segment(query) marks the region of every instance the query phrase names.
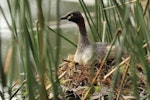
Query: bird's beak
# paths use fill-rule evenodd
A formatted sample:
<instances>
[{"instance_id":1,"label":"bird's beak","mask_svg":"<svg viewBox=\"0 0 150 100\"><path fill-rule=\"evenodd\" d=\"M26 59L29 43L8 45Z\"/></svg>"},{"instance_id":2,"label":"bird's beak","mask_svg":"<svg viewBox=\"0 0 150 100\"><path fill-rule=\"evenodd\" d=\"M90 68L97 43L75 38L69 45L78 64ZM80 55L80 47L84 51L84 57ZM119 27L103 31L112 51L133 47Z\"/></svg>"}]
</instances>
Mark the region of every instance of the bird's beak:
<instances>
[{"instance_id":1,"label":"bird's beak","mask_svg":"<svg viewBox=\"0 0 150 100\"><path fill-rule=\"evenodd\" d=\"M60 20L64 20L67 19L67 16L64 16L60 18Z\"/></svg>"}]
</instances>

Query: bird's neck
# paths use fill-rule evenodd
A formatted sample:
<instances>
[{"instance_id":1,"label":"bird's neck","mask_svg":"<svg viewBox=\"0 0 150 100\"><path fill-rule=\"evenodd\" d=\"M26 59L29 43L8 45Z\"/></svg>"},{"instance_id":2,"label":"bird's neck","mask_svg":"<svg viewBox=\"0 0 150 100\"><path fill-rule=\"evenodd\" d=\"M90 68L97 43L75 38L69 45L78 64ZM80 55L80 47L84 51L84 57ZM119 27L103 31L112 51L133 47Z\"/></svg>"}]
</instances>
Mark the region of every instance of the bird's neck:
<instances>
[{"instance_id":1,"label":"bird's neck","mask_svg":"<svg viewBox=\"0 0 150 100\"><path fill-rule=\"evenodd\" d=\"M84 21L84 19L82 23L79 23L77 24L79 28L80 34L79 33L78 45L79 47L89 45L90 43L90 41L89 41L86 29Z\"/></svg>"}]
</instances>

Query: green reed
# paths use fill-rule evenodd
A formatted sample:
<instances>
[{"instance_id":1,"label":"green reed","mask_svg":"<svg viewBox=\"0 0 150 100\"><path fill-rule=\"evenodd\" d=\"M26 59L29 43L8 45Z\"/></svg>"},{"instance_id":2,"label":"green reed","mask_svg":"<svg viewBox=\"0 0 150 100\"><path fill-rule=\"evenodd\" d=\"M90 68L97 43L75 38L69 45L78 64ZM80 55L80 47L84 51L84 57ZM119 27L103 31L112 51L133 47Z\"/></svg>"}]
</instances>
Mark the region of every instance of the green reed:
<instances>
[{"instance_id":1,"label":"green reed","mask_svg":"<svg viewBox=\"0 0 150 100\"><path fill-rule=\"evenodd\" d=\"M45 83L44 75L47 74L48 78L50 81L51 87L50 89L54 95L54 99L57 99L58 94L62 94L62 91L60 87L59 80L57 75L58 67L60 62L61 38L66 40L72 45L76 47L74 43L61 34L59 18L60 18L60 2L61 1L57 0L56 6L56 22L57 26L56 30L51 29L47 24L50 19L51 0L48 0L46 4L46 9L42 6L43 0L39 0L35 1L37 13L36 17L37 21L33 20L32 12L31 7L33 6L29 2L29 0L6 0L7 4L9 15L5 15L5 10L0 5L0 12L4 18L10 31L12 35L11 39L9 42L10 44L7 51L8 56L6 56L6 59L11 59L2 62L2 53L1 48L2 43L0 40L0 76L1 80L2 91L0 91L0 98L4 99L4 92L9 94L8 100L18 96L18 94L21 94L22 98L24 97L31 100L38 99L44 100L48 99L48 96ZM126 4L125 0L119 0L121 5L115 0L112 1L110 0L106 6L102 0L95 0L95 4L94 17L93 17L87 8L86 4L83 0L79 0L79 4L80 3L87 20L90 27L91 33L94 41L113 42L115 38L116 43L119 44L122 48L126 48L131 56L130 64L131 74L132 74L133 92L137 99L139 99L138 93L137 82L138 81L136 64L141 62L142 68L146 76L147 88L148 94L150 94L150 67L145 58L149 54L150 48L150 11L150 4L148 0L144 9L139 1L135 1L134 3L130 3ZM112 91L116 86L119 80L119 68L113 75L113 79ZM55 41L52 42L49 38L53 33L56 33L55 37ZM118 66L119 62L120 51L118 55L116 66ZM119 30L121 30L119 35L114 34ZM144 48L142 47L144 44L148 45ZM6 17L10 16L11 21ZM147 95L147 98L150 98L150 95ZM130 4L133 4L132 8L131 8ZM8 71L4 72L5 68ZM57 48L54 50L54 46ZM7 62L8 66L5 66ZM16 83L18 85L13 85ZM7 90L4 89L7 88Z\"/></svg>"},{"instance_id":2,"label":"green reed","mask_svg":"<svg viewBox=\"0 0 150 100\"><path fill-rule=\"evenodd\" d=\"M119 0L120 4L117 0L109 1L108 2L106 6L102 0L95 0L95 21L88 15L90 15L88 11L87 7L83 1L84 0L79 0L88 21L93 23L88 23L90 27L94 40L99 40L107 42L112 42L113 38L115 38L116 34L115 33L120 30L122 32L121 33L117 35L116 43L119 44L122 48L126 48L131 55L130 66L131 72L132 74L133 92L136 99L139 99L137 84L138 78L137 80L137 75L138 71L137 70L136 65L139 61L142 65L142 70L143 68L145 75L146 73L147 85L148 89L147 90L149 95L149 93L150 84L149 82L150 74L149 76L150 67L145 57L149 55L150 47L149 49L150 44L149 40L150 36L149 31L150 33L149 21L150 23L149 10L150 12L149 0L147 1L145 6L142 6L140 2L138 0L134 2L126 2L122 0ZM116 86L118 81L121 81L118 76L120 75L119 71L119 67L118 70L114 73L113 77L113 81L112 88L113 90ZM117 67L119 63L119 59L118 60L116 59L118 63L115 63ZM118 58L120 58L120 56L121 52L118 52ZM143 46L144 44L148 44L147 45L144 49ZM99 37L96 35L99 34ZM149 98L148 94L147 98Z\"/></svg>"}]
</instances>

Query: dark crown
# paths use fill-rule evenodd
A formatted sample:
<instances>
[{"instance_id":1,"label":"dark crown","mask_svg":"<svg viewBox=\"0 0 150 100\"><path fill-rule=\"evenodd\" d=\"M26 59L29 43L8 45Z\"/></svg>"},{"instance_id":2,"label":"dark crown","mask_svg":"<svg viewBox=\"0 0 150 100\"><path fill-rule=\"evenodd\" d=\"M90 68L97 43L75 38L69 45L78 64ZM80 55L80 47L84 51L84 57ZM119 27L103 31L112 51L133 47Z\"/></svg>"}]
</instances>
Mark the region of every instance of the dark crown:
<instances>
[{"instance_id":1,"label":"dark crown","mask_svg":"<svg viewBox=\"0 0 150 100\"><path fill-rule=\"evenodd\" d=\"M79 11L72 11L74 12L69 12L69 13L62 17L61 16L62 21L64 19L66 19L73 22L78 23L83 21L84 20L83 17Z\"/></svg>"}]
</instances>

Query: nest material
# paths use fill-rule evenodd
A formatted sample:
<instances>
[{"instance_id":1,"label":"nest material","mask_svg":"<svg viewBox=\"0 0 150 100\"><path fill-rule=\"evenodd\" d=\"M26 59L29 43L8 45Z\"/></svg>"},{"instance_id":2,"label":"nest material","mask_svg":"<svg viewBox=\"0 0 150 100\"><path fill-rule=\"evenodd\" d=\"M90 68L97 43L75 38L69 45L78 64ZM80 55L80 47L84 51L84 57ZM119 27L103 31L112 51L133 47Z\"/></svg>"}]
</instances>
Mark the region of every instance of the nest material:
<instances>
[{"instance_id":1,"label":"nest material","mask_svg":"<svg viewBox=\"0 0 150 100\"><path fill-rule=\"evenodd\" d=\"M92 67L90 66L86 66L75 64L73 61L73 55L69 55L67 60L64 60L66 61L62 64L61 65L59 69L59 73L58 71L59 76L64 72L66 72L61 79L61 80L65 80L65 81L64 85L70 88L77 88L79 86L89 86L93 78L94 78L97 71L100 65L98 64L96 64L96 65ZM112 66L108 65L105 65L105 69L104 67L102 72L104 73L101 73L101 76L99 76L94 84L97 85L95 84L100 84L99 81L100 83L100 79L102 79L102 76L106 74L111 68L110 67Z\"/></svg>"},{"instance_id":2,"label":"nest material","mask_svg":"<svg viewBox=\"0 0 150 100\"><path fill-rule=\"evenodd\" d=\"M133 84L131 80L131 76L129 70L129 64L128 64L124 61L127 64L120 64L120 70L117 78L118 80L116 83L116 85L114 91L112 91L112 82L114 82L112 77L115 71L113 71L117 68L113 67L114 65L113 60L111 61L107 61L103 67L102 71L96 79L96 81L92 84L91 84L98 70L100 65L98 64L95 66L84 66L76 64L73 61L73 55L69 55L67 59L61 64L58 73L58 75L61 76L60 81L62 86L67 88L66 92L66 96L65 96L67 100L81 100L85 95L89 88L92 86L92 88L89 94L90 95L89 98L91 100L106 100L109 98L110 94L114 93L113 96L114 100L121 98L125 99L126 100L133 100L135 99L133 95ZM142 73L142 75L136 74L138 75L138 79L139 95L143 96L146 92L145 93L146 85L145 80L142 78L144 77ZM141 74L142 72L142 70L140 66L139 68L138 68ZM112 73L109 75L107 74Z\"/></svg>"},{"instance_id":3,"label":"nest material","mask_svg":"<svg viewBox=\"0 0 150 100\"><path fill-rule=\"evenodd\" d=\"M82 97L84 93L86 93L88 87L90 87L91 83L91 82L95 76L96 73L99 68L100 65L98 63L97 65L92 67L90 66L85 66L74 64L73 59L73 55L69 55L67 60L64 60L66 61L62 63L59 69L59 73L58 71L59 76L61 76L61 74L65 72L66 73L62 76L61 80L61 84L62 84L66 87L70 89L65 92L67 92L66 96L67 95L66 97L70 97L67 94L69 93L73 93L79 96L75 96L74 94L74 97ZM111 83L110 84L110 80L108 77L107 81L101 81L103 80L103 76L109 71L110 71L112 66L110 62L108 63L111 65L108 65L106 64L101 74L96 80L93 85L96 87L97 86L102 89L97 90L93 96L94 96L93 98L97 97L96 95L98 94L98 98L100 98L104 96L104 98L105 96L106 98L109 93L107 92L110 91L110 87L109 87ZM102 92L97 92L100 91ZM71 96L73 96L72 94ZM77 98L76 100L78 100Z\"/></svg>"}]
</instances>

